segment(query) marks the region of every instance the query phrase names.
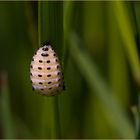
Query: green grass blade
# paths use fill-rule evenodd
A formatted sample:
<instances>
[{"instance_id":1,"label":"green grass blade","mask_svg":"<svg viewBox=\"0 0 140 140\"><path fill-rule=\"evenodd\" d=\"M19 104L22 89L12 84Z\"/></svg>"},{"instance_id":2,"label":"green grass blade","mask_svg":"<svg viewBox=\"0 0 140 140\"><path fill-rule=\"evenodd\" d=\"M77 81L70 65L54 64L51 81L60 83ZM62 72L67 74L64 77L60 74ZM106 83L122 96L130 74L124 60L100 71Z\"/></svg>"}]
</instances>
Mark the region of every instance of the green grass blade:
<instances>
[{"instance_id":1,"label":"green grass blade","mask_svg":"<svg viewBox=\"0 0 140 140\"><path fill-rule=\"evenodd\" d=\"M124 48L127 54L129 62L130 62L130 64L134 78L136 81L140 81L140 62L138 52L136 45L135 39L134 37L134 33L131 22L129 16L128 10L126 6L125 2L121 1L114 1L116 2L112 2L113 7L116 18L116 22L118 23L118 28L122 38L122 40L124 43Z\"/></svg>"},{"instance_id":2,"label":"green grass blade","mask_svg":"<svg viewBox=\"0 0 140 140\"><path fill-rule=\"evenodd\" d=\"M16 132L14 122L13 115L11 110L10 101L10 95L9 95L10 93L8 87L8 79L7 74L8 73L4 72L0 75L1 77L2 85L1 89L2 87L1 91L2 89L1 94L1 112L2 120L3 136L4 138L13 139L11 138L16 138Z\"/></svg>"},{"instance_id":3,"label":"green grass blade","mask_svg":"<svg viewBox=\"0 0 140 140\"><path fill-rule=\"evenodd\" d=\"M121 40L120 39L120 34L116 31L118 30L117 25L115 21L115 17L113 12L112 14L112 11L113 9L111 5L109 9L108 8L109 26L108 24L109 28L109 55L108 59L109 63L109 77L112 89L115 91L116 91L116 98L118 98L122 106L127 110L130 106L130 90L128 85L130 84L129 80L128 67L126 61L125 52L124 54L123 48L124 46Z\"/></svg>"},{"instance_id":4,"label":"green grass blade","mask_svg":"<svg viewBox=\"0 0 140 140\"><path fill-rule=\"evenodd\" d=\"M85 78L88 84L92 91L96 90L95 91L96 95L100 100L100 101L103 105L106 113L110 120L110 121L116 130L119 134L121 138L134 138L134 132L132 128L131 124L128 119L126 115L122 109L119 105L117 100L111 92L107 85L106 84L103 80L98 71L95 64L91 60L87 53L79 49L79 40L75 33L71 34L70 39L71 46L70 51L72 56L75 61L81 72ZM117 117L117 122L116 120ZM73 53L74 52L76 53Z\"/></svg>"},{"instance_id":5,"label":"green grass blade","mask_svg":"<svg viewBox=\"0 0 140 140\"><path fill-rule=\"evenodd\" d=\"M64 54L63 53L61 50L63 47L63 2L59 2L53 1L55 2L50 2L40 1L38 6L39 11L38 12L38 25L39 25L38 29L39 34L39 38L41 42L46 41L50 41L50 42L52 46L56 51L59 57L62 58L60 57ZM49 98L46 98L44 99L42 105L42 118L41 116L42 124L42 129L44 128L50 129L50 138L61 138L61 132L59 114L59 105L58 100L59 96L55 96L48 99ZM45 118L48 113L44 113L46 112L46 108L49 113L49 120L46 120ZM46 134L44 130L43 130L42 137L46 137ZM46 127L47 123L49 126Z\"/></svg>"}]
</instances>

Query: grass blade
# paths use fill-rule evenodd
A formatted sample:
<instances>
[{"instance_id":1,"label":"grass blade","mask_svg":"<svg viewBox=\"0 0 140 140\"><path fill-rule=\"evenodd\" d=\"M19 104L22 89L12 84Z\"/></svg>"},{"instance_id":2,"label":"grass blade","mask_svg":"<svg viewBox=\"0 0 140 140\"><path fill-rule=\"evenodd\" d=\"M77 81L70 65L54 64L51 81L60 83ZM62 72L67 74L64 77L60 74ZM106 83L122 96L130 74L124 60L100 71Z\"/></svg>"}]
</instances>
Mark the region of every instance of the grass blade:
<instances>
[{"instance_id":1,"label":"grass blade","mask_svg":"<svg viewBox=\"0 0 140 140\"><path fill-rule=\"evenodd\" d=\"M79 49L79 40L77 36L73 33L70 37L71 38L70 40L71 46L70 51L73 58L77 64L77 65L81 71L87 82L92 91L96 90L96 95L100 100L104 107L108 117L109 117L110 121L120 136L120 138L134 138L134 132L132 128L131 124L128 119L125 113L119 105L117 100L111 92L111 91L103 80L98 71L95 64L91 60L89 56L86 53ZM116 117L118 121L115 120ZM121 124L119 123L118 122L121 122ZM74 52L76 53L73 53Z\"/></svg>"}]
</instances>

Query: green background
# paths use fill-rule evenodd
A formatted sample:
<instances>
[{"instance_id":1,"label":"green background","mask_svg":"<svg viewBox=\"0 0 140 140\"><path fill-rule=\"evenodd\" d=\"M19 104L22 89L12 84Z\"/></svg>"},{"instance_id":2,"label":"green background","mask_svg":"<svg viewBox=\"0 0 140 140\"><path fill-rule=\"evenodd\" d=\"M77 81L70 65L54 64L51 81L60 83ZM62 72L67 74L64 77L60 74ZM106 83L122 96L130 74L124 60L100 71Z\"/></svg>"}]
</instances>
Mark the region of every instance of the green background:
<instances>
[{"instance_id":1,"label":"green background","mask_svg":"<svg viewBox=\"0 0 140 140\"><path fill-rule=\"evenodd\" d=\"M140 49L140 2L108 1L90 1L86 2L82 1L58 1L20 2L17 1L13 2L0 2L0 138L59 138L107 138L140 138L139 128L140 122L139 104L140 82L140 59L139 55ZM61 94L51 97L42 96L33 91L30 79L30 64L32 57L35 52L41 45L45 41L49 41L60 58L63 69L66 90L62 91Z\"/></svg>"}]
</instances>

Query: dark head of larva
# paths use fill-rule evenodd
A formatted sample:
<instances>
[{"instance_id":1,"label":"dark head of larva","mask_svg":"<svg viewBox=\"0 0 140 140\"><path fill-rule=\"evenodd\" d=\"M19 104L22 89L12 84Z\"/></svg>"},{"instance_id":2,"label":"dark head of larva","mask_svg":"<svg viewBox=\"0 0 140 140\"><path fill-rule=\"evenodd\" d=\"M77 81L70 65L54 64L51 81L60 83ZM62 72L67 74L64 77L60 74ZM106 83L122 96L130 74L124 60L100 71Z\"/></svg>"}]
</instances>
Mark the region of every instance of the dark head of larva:
<instances>
[{"instance_id":1,"label":"dark head of larva","mask_svg":"<svg viewBox=\"0 0 140 140\"><path fill-rule=\"evenodd\" d=\"M42 49L44 51L48 51L49 49L49 47L45 45Z\"/></svg>"},{"instance_id":2,"label":"dark head of larva","mask_svg":"<svg viewBox=\"0 0 140 140\"><path fill-rule=\"evenodd\" d=\"M44 46L50 46L50 43L47 41L46 41L41 44Z\"/></svg>"}]
</instances>

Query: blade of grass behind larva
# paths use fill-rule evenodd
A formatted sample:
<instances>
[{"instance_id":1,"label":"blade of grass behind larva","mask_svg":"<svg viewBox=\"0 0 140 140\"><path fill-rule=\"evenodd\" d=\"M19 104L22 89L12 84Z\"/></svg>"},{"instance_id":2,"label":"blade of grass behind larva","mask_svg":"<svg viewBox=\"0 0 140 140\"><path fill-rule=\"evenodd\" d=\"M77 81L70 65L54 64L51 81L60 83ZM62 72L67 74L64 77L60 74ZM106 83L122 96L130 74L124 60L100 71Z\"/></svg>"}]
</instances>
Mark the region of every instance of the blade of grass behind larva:
<instances>
[{"instance_id":1,"label":"blade of grass behind larva","mask_svg":"<svg viewBox=\"0 0 140 140\"><path fill-rule=\"evenodd\" d=\"M138 107L135 109L137 109L135 113L134 111L135 122L136 124L135 125L136 129L136 133L137 137L135 138L139 139L140 137L140 109L139 111L140 105L140 92L137 94L139 94L138 99Z\"/></svg>"},{"instance_id":2,"label":"blade of grass behind larva","mask_svg":"<svg viewBox=\"0 0 140 140\"><path fill-rule=\"evenodd\" d=\"M41 44L41 1L38 1L38 41L39 45L38 43L39 47Z\"/></svg>"},{"instance_id":3,"label":"blade of grass behind larva","mask_svg":"<svg viewBox=\"0 0 140 140\"><path fill-rule=\"evenodd\" d=\"M113 126L118 133L121 139L122 138L134 138L134 133L131 125L126 115L122 110L122 109L119 105L116 98L115 98L111 92L108 87L102 79L102 78L98 72L98 71L95 65L91 60L90 58L86 53L79 49L78 41L79 41L76 35L76 34L72 33L70 37L70 42L71 46L70 51L73 58L77 64L77 65L81 71L87 82L92 91L97 91L94 93L98 93L96 95L100 100L104 108L105 112L109 118L110 121ZM119 121L116 121L116 117L117 119ZM73 53L74 52L76 53ZM118 123L119 122L121 123Z\"/></svg>"},{"instance_id":4,"label":"blade of grass behind larva","mask_svg":"<svg viewBox=\"0 0 140 140\"><path fill-rule=\"evenodd\" d=\"M38 14L39 23L37 24L40 26L39 29L39 37L41 42L46 41L46 40L51 42L52 47L54 47L58 54L59 55L61 55L62 54L61 49L62 46L63 48L63 44L62 40L63 36L62 30L63 26L62 13L63 12L62 7L63 2L55 2L48 1L50 2L41 1L43 2L39 2L38 9L39 9ZM40 137L48 137L46 134L47 131L50 131L49 137L51 138L60 138L61 136L60 132L61 130L60 128L59 111L58 96L53 96L53 97L41 99L43 100L42 105L42 113L41 117L42 123L41 121L42 132L42 136ZM47 116L48 120L46 118ZM49 113L49 118L48 116ZM46 130L49 129L51 130ZM50 126L47 126L48 125Z\"/></svg>"},{"instance_id":5,"label":"blade of grass behind larva","mask_svg":"<svg viewBox=\"0 0 140 140\"><path fill-rule=\"evenodd\" d=\"M31 6L29 2L25 2L25 6L24 4L25 9L25 13L27 20L28 24L27 28L28 26L28 31L30 40L31 42L31 46L36 49L38 48L37 41L37 31L35 23L34 25L34 20L35 20L33 16L33 12Z\"/></svg>"},{"instance_id":6,"label":"blade of grass behind larva","mask_svg":"<svg viewBox=\"0 0 140 140\"><path fill-rule=\"evenodd\" d=\"M105 40L106 34L106 19L107 19L105 14L106 12L105 10L106 4L101 1L86 1L88 2L84 2L84 9L83 7L84 15L83 13L84 21L83 19L84 27L83 25L84 31L84 35L85 47L86 47L92 52L94 56L102 57L102 54L101 54L104 49L104 48L106 45L106 38Z\"/></svg>"},{"instance_id":7,"label":"blade of grass behind larva","mask_svg":"<svg viewBox=\"0 0 140 140\"><path fill-rule=\"evenodd\" d=\"M73 3L75 2L71 1L64 1L63 4L63 22L64 36L64 42L63 51L63 55L62 59L64 64L63 63L64 68L65 66L66 68L68 63L67 62L68 58L67 60L68 56L68 53L66 45L67 45L67 38L70 28L71 30L72 18L73 5L75 5Z\"/></svg>"},{"instance_id":8,"label":"blade of grass behind larva","mask_svg":"<svg viewBox=\"0 0 140 140\"><path fill-rule=\"evenodd\" d=\"M69 32L70 28L71 28L72 20L72 15L71 17L72 14L74 3L73 1L65 1L64 4L64 20L63 24L64 26L65 36L64 36L66 40L67 38L66 37Z\"/></svg>"},{"instance_id":9,"label":"blade of grass behind larva","mask_svg":"<svg viewBox=\"0 0 140 140\"><path fill-rule=\"evenodd\" d=\"M138 50L139 55L140 53L140 11L139 13L140 6L137 1L135 1L131 3L132 12L134 19L134 24L135 22L134 26L136 30L135 32ZM139 110L140 106L140 78L138 82L137 80L137 85L139 88L138 95L139 93L138 98L138 106L134 106L133 105L132 110L135 120L136 136L137 140L138 139L140 138L140 108ZM140 59L140 56L139 57Z\"/></svg>"},{"instance_id":10,"label":"blade of grass behind larva","mask_svg":"<svg viewBox=\"0 0 140 140\"><path fill-rule=\"evenodd\" d=\"M41 107L40 122L40 131L39 133L41 138L49 138L53 137L51 135L50 125L51 125L50 119L52 114L50 114L51 104L50 106L50 101L47 97L46 100L43 96L42 101L40 104L42 105L40 105ZM48 14L47 12L49 11L46 11L46 13L44 12L43 14L43 8L42 8L45 2L39 1L38 4L38 33L39 43L41 43L42 39L42 35L44 37L43 29L44 30L46 30L42 28L45 27L41 25L44 25L44 20L43 20L44 18L47 19ZM47 7L46 3L45 6ZM39 44L40 47L41 44ZM45 22L46 25L46 20ZM43 41L45 41L44 39Z\"/></svg>"},{"instance_id":11,"label":"blade of grass behind larva","mask_svg":"<svg viewBox=\"0 0 140 140\"><path fill-rule=\"evenodd\" d=\"M130 95L129 90L130 92L129 85L129 81L128 76L129 78L127 66L125 58L125 55L122 47L123 47L122 41L120 35L117 31L117 25L114 18L114 14L110 11L112 11L112 6L110 5L108 10L109 24L109 60L109 72L110 83L113 90L116 91L117 94L115 95L119 100L122 106L127 110L128 107L129 109L129 101Z\"/></svg>"},{"instance_id":12,"label":"blade of grass behind larva","mask_svg":"<svg viewBox=\"0 0 140 140\"><path fill-rule=\"evenodd\" d=\"M7 74L8 73L5 72L1 73L0 77L1 77L2 84L1 91L2 89L1 94L1 109L2 121L3 125L2 123L3 133L3 138L11 138L15 139L16 137L16 133L14 124L13 120L12 116L13 117L11 112L10 101L9 92L10 94L8 87L8 79Z\"/></svg>"},{"instance_id":13,"label":"blade of grass behind larva","mask_svg":"<svg viewBox=\"0 0 140 140\"><path fill-rule=\"evenodd\" d=\"M122 41L124 42L124 48L127 54L129 62L130 62L130 64L134 78L136 81L140 81L140 63L139 59L138 52L136 45L135 38L131 23L129 17L129 13L127 8L125 4L125 2L121 1L116 1L112 2L112 10L115 14L117 23L118 23L119 31L122 37Z\"/></svg>"}]
</instances>

